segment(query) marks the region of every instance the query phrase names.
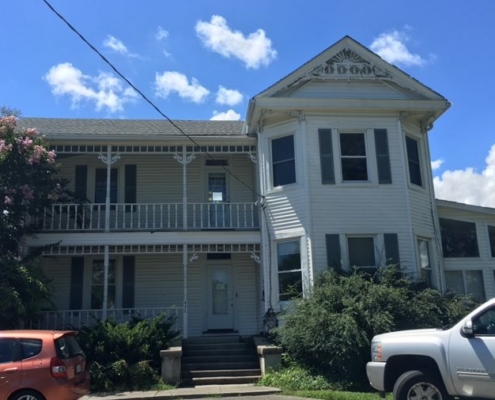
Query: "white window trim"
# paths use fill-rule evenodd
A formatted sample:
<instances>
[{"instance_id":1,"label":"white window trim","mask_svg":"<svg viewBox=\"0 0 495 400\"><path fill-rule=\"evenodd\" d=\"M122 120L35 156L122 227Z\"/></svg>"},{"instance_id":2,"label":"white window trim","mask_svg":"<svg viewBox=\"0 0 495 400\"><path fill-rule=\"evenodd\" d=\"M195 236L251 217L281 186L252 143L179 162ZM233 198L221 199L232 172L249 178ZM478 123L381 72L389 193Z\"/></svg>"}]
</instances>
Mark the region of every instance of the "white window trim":
<instances>
[{"instance_id":1,"label":"white window trim","mask_svg":"<svg viewBox=\"0 0 495 400\"><path fill-rule=\"evenodd\" d=\"M405 130L403 130L404 134L403 140L404 140L405 157L405 161L407 172L407 182L410 189L423 191L427 191L427 186L425 181L426 177L426 173L425 158L423 157L424 151L424 145L423 138L418 135ZM407 138L415 140L417 144L419 161L420 173L421 181L421 185L418 185L411 182L411 178L409 166L409 158L407 148Z\"/></svg>"},{"instance_id":2,"label":"white window trim","mask_svg":"<svg viewBox=\"0 0 495 400\"><path fill-rule=\"evenodd\" d=\"M288 188L296 186L298 183L298 160L301 156L298 157L297 151L298 147L297 139L298 137L295 131L287 131L287 132L274 135L268 138L268 157L269 161L268 186L268 191L279 191ZM273 186L274 176L273 174L274 170L274 166L272 156L273 153L272 150L273 141L279 139L290 136L293 136L294 152L294 160L295 178L295 182L284 185Z\"/></svg>"},{"instance_id":3,"label":"white window trim","mask_svg":"<svg viewBox=\"0 0 495 400\"><path fill-rule=\"evenodd\" d=\"M101 254L102 255L96 255L89 257L85 257L84 265L85 267L84 272L83 295L82 309L91 309L92 274L94 260L103 260L105 255ZM123 283L122 278L122 274L123 256L111 254L108 260L115 260L115 308L121 308L122 302L122 287Z\"/></svg>"},{"instance_id":4,"label":"white window trim","mask_svg":"<svg viewBox=\"0 0 495 400\"><path fill-rule=\"evenodd\" d=\"M272 269L272 288L273 292L272 295L272 299L275 303L273 304L278 304L279 308L282 309L291 304L293 300L286 300L282 301L280 300L279 283L278 256L278 244L290 242L299 242L300 266L300 270L292 270L292 272L299 271L301 272L302 288L302 294L305 298L307 291L307 287L308 283L305 280L305 263L304 261L306 256L305 247L303 246L304 240L304 236L288 237L281 240L276 240L272 242L273 247L274 251L272 253L272 261L275 268Z\"/></svg>"}]
</instances>

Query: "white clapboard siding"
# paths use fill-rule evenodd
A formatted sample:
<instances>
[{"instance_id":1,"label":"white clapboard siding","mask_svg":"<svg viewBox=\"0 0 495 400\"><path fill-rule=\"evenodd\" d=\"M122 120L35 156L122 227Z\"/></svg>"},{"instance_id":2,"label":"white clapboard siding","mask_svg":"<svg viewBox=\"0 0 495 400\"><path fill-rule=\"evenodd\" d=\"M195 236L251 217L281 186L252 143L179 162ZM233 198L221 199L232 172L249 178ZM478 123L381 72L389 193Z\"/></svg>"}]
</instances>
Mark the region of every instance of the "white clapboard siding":
<instances>
[{"instance_id":1,"label":"white clapboard siding","mask_svg":"<svg viewBox=\"0 0 495 400\"><path fill-rule=\"evenodd\" d=\"M42 264L42 268L46 276L51 282L51 284L54 289L52 296L52 301L56 308L62 310L69 310L70 288L71 264L71 257L58 257L56 258L44 258Z\"/></svg>"},{"instance_id":2,"label":"white clapboard siding","mask_svg":"<svg viewBox=\"0 0 495 400\"><path fill-rule=\"evenodd\" d=\"M118 169L118 201L123 203L125 199L124 195L125 183L125 164L137 164L137 203L181 203L183 199L183 166L173 158L173 154L141 154L139 155L124 155L111 167ZM90 201L94 199L94 169L107 167L95 155L79 155L71 157L65 157L59 160L61 167L59 174L61 178L70 179L69 188L74 191L75 165L88 165L88 181L87 195ZM189 203L201 203L207 201L206 184L207 177L205 164L206 156L199 154L187 166L187 194ZM255 167L247 154L238 154L234 155L214 155L216 159L228 159L229 164L228 168L248 186L254 189ZM231 202L251 202L255 198L253 192L226 172L230 183L229 189ZM223 172L222 167L214 167L214 171Z\"/></svg>"},{"instance_id":3,"label":"white clapboard siding","mask_svg":"<svg viewBox=\"0 0 495 400\"><path fill-rule=\"evenodd\" d=\"M402 89L388 85L380 81L366 81L362 80L358 81L336 81L328 82L316 81L310 82L304 85L289 96L293 98L329 98L348 99L352 98L365 99L395 99L399 100L413 98L417 98L418 94L409 93Z\"/></svg>"},{"instance_id":4,"label":"white clapboard siding","mask_svg":"<svg viewBox=\"0 0 495 400\"><path fill-rule=\"evenodd\" d=\"M402 138L399 134L396 117L367 118L317 117L309 118L307 127L308 153L312 155L308 160L312 221L313 251L314 269L318 271L327 267L325 234L340 233L342 246L346 234L373 234L398 233L400 259L404 267L410 268L413 257L413 249L410 238L410 218L406 203L407 193L404 170L405 164L402 147ZM336 184L322 184L318 132L318 128L332 128L335 135L341 130L351 131L354 129L359 132L364 130L387 129L392 178L392 184L378 184L376 174L376 165L375 148L371 137L367 136L368 173L376 181L362 184L342 183L336 173ZM334 164L336 172L340 169L340 150L334 138Z\"/></svg>"},{"instance_id":5,"label":"white clapboard siding","mask_svg":"<svg viewBox=\"0 0 495 400\"><path fill-rule=\"evenodd\" d=\"M261 298L261 293L258 278L259 265L252 260L248 254L237 254L233 256L233 263L237 280L236 285L236 313L237 329L241 335L247 335L259 333L260 331L259 320L259 303L262 303Z\"/></svg>"}]
</instances>

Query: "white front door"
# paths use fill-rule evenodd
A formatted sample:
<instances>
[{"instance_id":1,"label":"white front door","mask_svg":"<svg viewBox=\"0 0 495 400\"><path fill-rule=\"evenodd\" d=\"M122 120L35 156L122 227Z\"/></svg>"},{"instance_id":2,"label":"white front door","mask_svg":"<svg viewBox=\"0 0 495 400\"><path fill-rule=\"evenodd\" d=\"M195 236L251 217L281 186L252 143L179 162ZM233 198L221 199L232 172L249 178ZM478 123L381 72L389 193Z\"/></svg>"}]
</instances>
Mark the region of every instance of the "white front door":
<instances>
[{"instance_id":1,"label":"white front door","mask_svg":"<svg viewBox=\"0 0 495 400\"><path fill-rule=\"evenodd\" d=\"M207 325L209 330L226 330L233 329L233 299L232 276L231 266L209 266L208 271L207 287L208 295L208 321Z\"/></svg>"}]
</instances>

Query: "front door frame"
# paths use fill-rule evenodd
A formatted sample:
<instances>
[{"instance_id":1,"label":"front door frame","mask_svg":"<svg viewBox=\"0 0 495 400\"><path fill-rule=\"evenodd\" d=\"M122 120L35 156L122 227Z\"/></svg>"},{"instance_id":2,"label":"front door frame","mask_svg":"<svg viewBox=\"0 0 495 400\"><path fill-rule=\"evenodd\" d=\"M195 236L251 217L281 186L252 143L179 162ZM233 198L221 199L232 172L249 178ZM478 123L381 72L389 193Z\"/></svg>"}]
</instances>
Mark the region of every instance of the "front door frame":
<instances>
[{"instance_id":1,"label":"front door frame","mask_svg":"<svg viewBox=\"0 0 495 400\"><path fill-rule=\"evenodd\" d=\"M212 260L207 263L205 270L204 289L205 293L204 302L206 309L205 316L206 314L205 329L206 331L219 330L236 330L236 293L237 295L235 270L231 262L227 262L220 260ZM212 313L213 306L213 302L211 280L212 274L214 269L223 269L227 271L229 282L227 298L228 315L225 317L223 321L219 318L215 318Z\"/></svg>"}]
</instances>

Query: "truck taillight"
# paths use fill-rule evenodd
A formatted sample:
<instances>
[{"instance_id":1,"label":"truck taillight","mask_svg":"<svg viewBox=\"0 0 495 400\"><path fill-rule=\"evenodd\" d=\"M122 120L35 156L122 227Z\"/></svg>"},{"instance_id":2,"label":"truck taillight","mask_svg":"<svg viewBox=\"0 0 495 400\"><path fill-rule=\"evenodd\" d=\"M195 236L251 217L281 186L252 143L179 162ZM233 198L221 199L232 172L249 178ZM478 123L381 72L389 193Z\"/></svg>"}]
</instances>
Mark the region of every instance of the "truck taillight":
<instances>
[{"instance_id":1,"label":"truck taillight","mask_svg":"<svg viewBox=\"0 0 495 400\"><path fill-rule=\"evenodd\" d=\"M67 369L65 363L57 357L53 357L50 362L50 369L51 375L55 378L67 378Z\"/></svg>"}]
</instances>

